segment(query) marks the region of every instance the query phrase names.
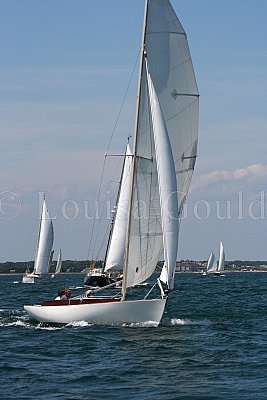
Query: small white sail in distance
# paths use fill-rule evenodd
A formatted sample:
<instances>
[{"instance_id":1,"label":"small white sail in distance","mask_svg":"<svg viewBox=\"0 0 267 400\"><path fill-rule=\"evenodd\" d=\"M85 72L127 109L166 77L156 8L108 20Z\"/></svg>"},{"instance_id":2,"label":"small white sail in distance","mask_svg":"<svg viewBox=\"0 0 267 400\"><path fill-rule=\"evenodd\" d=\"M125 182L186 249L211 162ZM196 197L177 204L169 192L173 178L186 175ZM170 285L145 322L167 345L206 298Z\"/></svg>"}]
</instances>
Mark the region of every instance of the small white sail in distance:
<instances>
[{"instance_id":1,"label":"small white sail in distance","mask_svg":"<svg viewBox=\"0 0 267 400\"><path fill-rule=\"evenodd\" d=\"M125 248L127 228L129 208L130 195L131 187L132 165L132 152L128 143L126 149L125 159L121 181L119 197L117 202L116 211L113 229L106 260L105 267L105 271L112 269L122 271L124 262Z\"/></svg>"},{"instance_id":2,"label":"small white sail in distance","mask_svg":"<svg viewBox=\"0 0 267 400\"><path fill-rule=\"evenodd\" d=\"M175 270L178 246L179 220L177 187L175 166L171 147L167 129L161 110L160 106L148 68L147 61L146 63L148 87L152 121L158 177L159 191L161 211L162 231L163 235L164 261L163 271L160 278L167 285L169 289L173 289L174 275Z\"/></svg>"},{"instance_id":3,"label":"small white sail in distance","mask_svg":"<svg viewBox=\"0 0 267 400\"><path fill-rule=\"evenodd\" d=\"M219 260L218 267L217 271L219 272L223 272L224 271L225 263L225 258L224 247L222 242L220 242L220 247Z\"/></svg>"},{"instance_id":4,"label":"small white sail in distance","mask_svg":"<svg viewBox=\"0 0 267 400\"><path fill-rule=\"evenodd\" d=\"M57 263L55 271L55 275L57 275L61 272L62 260L62 253L60 248L58 256Z\"/></svg>"},{"instance_id":5,"label":"small white sail in distance","mask_svg":"<svg viewBox=\"0 0 267 400\"><path fill-rule=\"evenodd\" d=\"M45 198L44 197L42 208L41 220L40 224L39 235L36 254L33 273L39 275L46 274L48 273L49 263L50 258L53 244L54 235L53 230L53 225L46 204Z\"/></svg>"}]
</instances>

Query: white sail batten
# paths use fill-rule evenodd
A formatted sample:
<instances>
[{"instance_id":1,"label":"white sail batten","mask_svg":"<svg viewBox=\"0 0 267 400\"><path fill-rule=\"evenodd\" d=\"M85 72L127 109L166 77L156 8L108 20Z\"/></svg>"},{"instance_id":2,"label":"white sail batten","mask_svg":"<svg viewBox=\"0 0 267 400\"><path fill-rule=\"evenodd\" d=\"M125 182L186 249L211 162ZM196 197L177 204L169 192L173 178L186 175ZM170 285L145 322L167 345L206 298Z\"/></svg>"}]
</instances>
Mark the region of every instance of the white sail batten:
<instances>
[{"instance_id":1,"label":"white sail batten","mask_svg":"<svg viewBox=\"0 0 267 400\"><path fill-rule=\"evenodd\" d=\"M168 133L170 145L173 157L176 176L176 191L178 195L178 211L180 216L184 204L191 180L196 159L198 131L198 108L199 96L189 49L185 32L172 7L169 0L149 0L147 4L147 13L144 37L144 47L149 67L149 71L160 106L163 119ZM154 271L163 249L163 238L159 186L151 112L145 63L142 58L141 79L141 85L139 97L138 119L134 150L135 162L133 181L132 203L130 219L129 245L127 261L126 287L141 283L150 277Z\"/></svg>"},{"instance_id":2,"label":"white sail batten","mask_svg":"<svg viewBox=\"0 0 267 400\"><path fill-rule=\"evenodd\" d=\"M224 271L225 261L225 256L223 244L224 243L220 242L220 248L219 259L218 268L218 272L222 272Z\"/></svg>"},{"instance_id":3,"label":"white sail batten","mask_svg":"<svg viewBox=\"0 0 267 400\"><path fill-rule=\"evenodd\" d=\"M179 220L176 175L172 151L167 130L156 93L147 66L147 75L151 113L153 131L155 147L155 152L157 168L158 178L161 213L165 267L167 274L162 274L161 278L168 286L171 290L173 287L174 273L175 271L178 246Z\"/></svg>"},{"instance_id":4,"label":"white sail batten","mask_svg":"<svg viewBox=\"0 0 267 400\"><path fill-rule=\"evenodd\" d=\"M59 274L61 272L62 260L62 255L61 250L60 248L58 256L57 263L55 271L55 275Z\"/></svg>"},{"instance_id":5,"label":"white sail batten","mask_svg":"<svg viewBox=\"0 0 267 400\"><path fill-rule=\"evenodd\" d=\"M117 203L116 212L112 234L106 260L105 271L112 269L122 271L123 269L125 252L126 238L127 228L129 209L130 193L131 187L132 165L133 160L132 155L129 144L127 144L125 159L120 189L119 198Z\"/></svg>"},{"instance_id":6,"label":"white sail batten","mask_svg":"<svg viewBox=\"0 0 267 400\"><path fill-rule=\"evenodd\" d=\"M53 243L54 234L53 231L53 225L47 209L45 200L44 198L42 209L41 219L40 226L39 237L36 254L34 268L34 274L40 275L48 273L49 264Z\"/></svg>"}]
</instances>

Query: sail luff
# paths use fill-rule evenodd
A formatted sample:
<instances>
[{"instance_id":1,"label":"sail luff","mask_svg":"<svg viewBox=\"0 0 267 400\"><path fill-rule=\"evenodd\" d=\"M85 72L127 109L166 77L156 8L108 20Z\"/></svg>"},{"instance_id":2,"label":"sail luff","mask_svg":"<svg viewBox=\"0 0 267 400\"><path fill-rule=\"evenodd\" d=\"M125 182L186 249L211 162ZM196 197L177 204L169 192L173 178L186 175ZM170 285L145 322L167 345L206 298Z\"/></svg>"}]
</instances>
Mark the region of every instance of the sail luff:
<instances>
[{"instance_id":1,"label":"sail luff","mask_svg":"<svg viewBox=\"0 0 267 400\"><path fill-rule=\"evenodd\" d=\"M129 211L127 225L127 229L125 249L124 267L123 271L122 292L122 301L125 300L127 284L127 272L129 252L129 242L131 223L131 217L133 206L133 193L134 177L136 166L136 159L137 139L138 131L139 115L140 103L141 85L141 81L143 66L143 62L145 42L145 37L147 20L148 4L148 0L146 0L144 14L143 29L142 38L142 42L140 56L141 54L140 61L139 71L138 86L138 90L136 106L136 112L135 123L134 136L133 155L131 181L131 188L129 202Z\"/></svg>"}]
</instances>

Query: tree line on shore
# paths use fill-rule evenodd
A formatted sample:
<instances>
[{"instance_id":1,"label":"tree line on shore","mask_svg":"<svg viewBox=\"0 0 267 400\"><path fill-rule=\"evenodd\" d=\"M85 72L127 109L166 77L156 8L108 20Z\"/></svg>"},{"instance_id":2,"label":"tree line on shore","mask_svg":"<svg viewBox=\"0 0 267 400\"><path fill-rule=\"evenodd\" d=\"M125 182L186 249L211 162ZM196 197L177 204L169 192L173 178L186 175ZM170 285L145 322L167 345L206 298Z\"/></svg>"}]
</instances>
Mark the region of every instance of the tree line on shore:
<instances>
[{"instance_id":1,"label":"tree line on shore","mask_svg":"<svg viewBox=\"0 0 267 400\"><path fill-rule=\"evenodd\" d=\"M33 271L34 261L16 262L10 262L8 261L4 263L0 263L0 273L24 273L27 268ZM62 266L61 270L64 274L64 272L68 272L77 273L87 269L90 267L91 262L87 260L83 261L63 260L62 262ZM49 270L52 274L55 270L56 265L56 261L53 261ZM100 261L95 262L95 267L101 266L102 262Z\"/></svg>"},{"instance_id":2,"label":"tree line on shore","mask_svg":"<svg viewBox=\"0 0 267 400\"><path fill-rule=\"evenodd\" d=\"M226 270L239 270L244 269L267 270L267 261L254 261L237 260L233 261L226 261ZM0 263L0 274L11 273L24 273L27 268L33 271L34 261L14 262L8 262ZM92 262L88 260L83 261L71 260L62 260L62 266L61 271L64 273L79 273L85 271L90 268ZM49 272L54 273L56 265L56 261L53 261L50 268ZM198 263L201 265L205 264L205 261L197 261L187 260L187 264L194 263ZM102 261L101 260L94 262L95 267L97 268L102 266ZM181 260L180 263L185 262L184 260Z\"/></svg>"}]
</instances>

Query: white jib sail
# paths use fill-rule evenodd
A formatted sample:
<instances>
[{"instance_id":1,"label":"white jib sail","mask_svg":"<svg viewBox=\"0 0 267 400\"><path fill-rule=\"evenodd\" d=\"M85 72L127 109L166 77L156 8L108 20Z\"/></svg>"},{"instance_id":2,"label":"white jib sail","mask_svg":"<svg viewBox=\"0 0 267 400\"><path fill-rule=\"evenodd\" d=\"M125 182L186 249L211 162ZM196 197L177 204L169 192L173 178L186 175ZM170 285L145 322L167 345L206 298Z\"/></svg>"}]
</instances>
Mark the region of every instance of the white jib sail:
<instances>
[{"instance_id":1,"label":"white jib sail","mask_svg":"<svg viewBox=\"0 0 267 400\"><path fill-rule=\"evenodd\" d=\"M34 268L34 274L47 274L48 272L49 263L53 242L54 235L53 230L53 225L47 209L45 200L44 198L42 209L41 221L40 226L39 237L36 254Z\"/></svg>"},{"instance_id":2,"label":"white jib sail","mask_svg":"<svg viewBox=\"0 0 267 400\"><path fill-rule=\"evenodd\" d=\"M214 264L214 261L215 257L213 252L211 251L208 261L207 266L207 273L211 272L212 271L216 270L216 264Z\"/></svg>"},{"instance_id":3,"label":"white jib sail","mask_svg":"<svg viewBox=\"0 0 267 400\"><path fill-rule=\"evenodd\" d=\"M118 202L117 201L117 206L114 224L106 261L105 271L110 269L119 270L123 270L126 237L128 217L129 209L129 205L131 185L132 165L132 153L128 144L127 146L125 160L122 177Z\"/></svg>"},{"instance_id":4,"label":"white jib sail","mask_svg":"<svg viewBox=\"0 0 267 400\"><path fill-rule=\"evenodd\" d=\"M55 271L55 274L59 274L61 270L62 261L62 257L61 248L59 251L57 263Z\"/></svg>"},{"instance_id":5,"label":"white jib sail","mask_svg":"<svg viewBox=\"0 0 267 400\"><path fill-rule=\"evenodd\" d=\"M167 274L163 273L160 279L164 281L171 290L173 287L174 275L175 271L178 246L179 220L176 174L173 156L167 129L161 110L159 102L147 67L147 77L153 130L158 177L161 213L163 239L164 253L164 263Z\"/></svg>"},{"instance_id":6,"label":"white jib sail","mask_svg":"<svg viewBox=\"0 0 267 400\"><path fill-rule=\"evenodd\" d=\"M219 259L218 268L218 272L223 272L224 270L225 260L225 256L223 244L224 243L220 242L220 250Z\"/></svg>"}]
</instances>

